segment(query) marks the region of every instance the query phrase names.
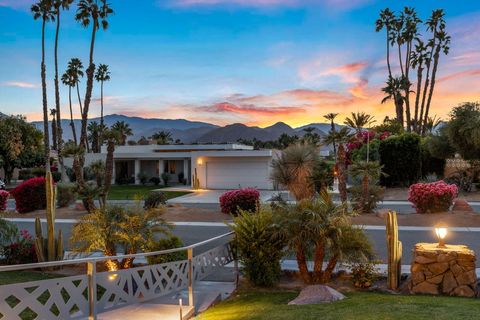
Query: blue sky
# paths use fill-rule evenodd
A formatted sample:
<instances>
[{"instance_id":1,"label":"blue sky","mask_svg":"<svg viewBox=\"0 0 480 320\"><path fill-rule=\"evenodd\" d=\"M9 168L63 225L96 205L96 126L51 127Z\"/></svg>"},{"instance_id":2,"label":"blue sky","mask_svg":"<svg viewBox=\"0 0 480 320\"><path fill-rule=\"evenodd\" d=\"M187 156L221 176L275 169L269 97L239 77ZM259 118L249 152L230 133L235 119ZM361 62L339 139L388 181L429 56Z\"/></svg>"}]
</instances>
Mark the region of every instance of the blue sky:
<instances>
[{"instance_id":1,"label":"blue sky","mask_svg":"<svg viewBox=\"0 0 480 320\"><path fill-rule=\"evenodd\" d=\"M96 44L95 62L109 64L113 79L105 85L106 112L162 118L184 118L222 124L239 122L264 126L280 120L295 126L323 120L322 115L328 112L366 111L380 117L394 113L392 104L379 104L382 97L380 90L385 78L384 34L374 32L374 23L380 10L386 7L399 11L403 6L415 6L421 18L425 18L435 8L446 9L448 29L452 36L452 51L441 62L437 89L433 107L438 116L445 117L452 106L464 101L480 100L480 1L453 1L286 0L110 0L115 13L110 19L110 28L105 32L99 32ZM40 39L41 23L32 19L29 8L33 0L0 0L0 112L25 114L30 120L41 119L40 58ZM90 30L83 29L73 19L75 6L62 19L59 58L62 73L70 57L78 57L87 64ZM47 30L47 57L49 102L53 107L53 49L54 27L52 23ZM62 107L67 110L67 89L62 87ZM99 103L95 99L92 106L92 116L99 115ZM96 86L93 97L98 98L100 92Z\"/></svg>"}]
</instances>

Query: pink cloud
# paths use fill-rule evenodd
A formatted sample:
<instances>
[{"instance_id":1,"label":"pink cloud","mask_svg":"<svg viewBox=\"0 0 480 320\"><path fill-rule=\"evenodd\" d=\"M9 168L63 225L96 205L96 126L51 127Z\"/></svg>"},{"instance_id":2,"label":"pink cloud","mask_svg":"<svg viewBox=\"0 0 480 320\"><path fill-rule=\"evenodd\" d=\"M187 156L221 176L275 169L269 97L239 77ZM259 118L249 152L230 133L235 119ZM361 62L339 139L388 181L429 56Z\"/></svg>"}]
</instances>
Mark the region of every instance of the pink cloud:
<instances>
[{"instance_id":1,"label":"pink cloud","mask_svg":"<svg viewBox=\"0 0 480 320\"><path fill-rule=\"evenodd\" d=\"M15 81L7 81L9 82L5 82L1 85L5 86L21 88L37 88L38 86L38 85L31 83L27 82Z\"/></svg>"},{"instance_id":2,"label":"pink cloud","mask_svg":"<svg viewBox=\"0 0 480 320\"><path fill-rule=\"evenodd\" d=\"M448 75L442 77L438 79L438 82L443 82L453 80L464 79L467 77L475 77L480 76L480 69L470 69L472 70L468 70L457 72L452 73Z\"/></svg>"},{"instance_id":3,"label":"pink cloud","mask_svg":"<svg viewBox=\"0 0 480 320\"><path fill-rule=\"evenodd\" d=\"M281 107L269 108L261 107L254 105L239 105L227 102L223 102L217 103L209 106L199 107L202 111L218 113L225 113L223 112L231 113L235 113L244 114L265 116L272 115L288 115L302 113L306 112L303 108L297 107Z\"/></svg>"}]
</instances>

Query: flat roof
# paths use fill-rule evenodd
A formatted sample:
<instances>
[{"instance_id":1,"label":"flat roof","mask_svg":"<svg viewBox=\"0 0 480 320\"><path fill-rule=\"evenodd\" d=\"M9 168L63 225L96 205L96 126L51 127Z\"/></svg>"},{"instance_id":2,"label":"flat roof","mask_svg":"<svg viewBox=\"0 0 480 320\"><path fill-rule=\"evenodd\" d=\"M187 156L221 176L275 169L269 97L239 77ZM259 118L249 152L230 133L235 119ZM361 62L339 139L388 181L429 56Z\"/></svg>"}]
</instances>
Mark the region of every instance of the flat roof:
<instances>
[{"instance_id":1,"label":"flat roof","mask_svg":"<svg viewBox=\"0 0 480 320\"><path fill-rule=\"evenodd\" d=\"M210 151L221 151L244 150L253 150L253 146L249 146L240 144L206 144L184 145L160 145L150 144L152 145L115 146L115 154L127 154L132 153L136 154L143 153L162 153L166 152L170 153L175 152L187 152ZM102 146L102 153L106 153L106 146Z\"/></svg>"}]
</instances>

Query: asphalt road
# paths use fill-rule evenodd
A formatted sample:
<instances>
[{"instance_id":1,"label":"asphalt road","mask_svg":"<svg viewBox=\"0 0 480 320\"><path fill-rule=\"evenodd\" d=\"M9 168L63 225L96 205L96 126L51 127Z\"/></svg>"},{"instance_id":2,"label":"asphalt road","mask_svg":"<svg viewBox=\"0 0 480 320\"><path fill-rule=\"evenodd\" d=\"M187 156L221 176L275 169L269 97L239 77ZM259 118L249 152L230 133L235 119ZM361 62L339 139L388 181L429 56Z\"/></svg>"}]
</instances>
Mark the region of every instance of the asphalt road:
<instances>
[{"instance_id":1,"label":"asphalt road","mask_svg":"<svg viewBox=\"0 0 480 320\"><path fill-rule=\"evenodd\" d=\"M180 237L186 246L221 235L230 231L228 227L224 226L189 226L181 225L175 227L174 234ZM411 252L415 243L424 242L436 242L436 238L433 231L427 230L416 231L406 230L399 230L399 237L403 244L403 264L410 264L412 255ZM480 254L480 232L464 231L449 231L447 238L447 243L463 244L467 245L476 252ZM386 249L385 230L366 230L367 234L371 239L379 259L386 261L387 254ZM72 223L57 223L57 228L61 228L65 239L70 238ZM30 222L17 222L18 228L27 230L33 234L34 232L34 224ZM218 245L223 241L219 241L203 246L195 250L195 255ZM66 239L65 248L70 248Z\"/></svg>"}]
</instances>

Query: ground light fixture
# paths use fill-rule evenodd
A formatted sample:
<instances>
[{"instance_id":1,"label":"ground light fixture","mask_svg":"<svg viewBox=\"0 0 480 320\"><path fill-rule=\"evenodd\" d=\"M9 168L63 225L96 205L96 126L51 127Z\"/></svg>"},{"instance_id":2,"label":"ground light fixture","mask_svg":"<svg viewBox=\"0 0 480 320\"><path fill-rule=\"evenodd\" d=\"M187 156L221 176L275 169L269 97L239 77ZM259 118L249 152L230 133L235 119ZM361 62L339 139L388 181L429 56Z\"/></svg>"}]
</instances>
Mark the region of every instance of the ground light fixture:
<instances>
[{"instance_id":1,"label":"ground light fixture","mask_svg":"<svg viewBox=\"0 0 480 320\"><path fill-rule=\"evenodd\" d=\"M446 236L448 232L447 228L445 227L435 227L435 232L438 239L438 246L436 247L442 248L446 248L445 241Z\"/></svg>"},{"instance_id":2,"label":"ground light fixture","mask_svg":"<svg viewBox=\"0 0 480 320\"><path fill-rule=\"evenodd\" d=\"M180 320L183 320L183 309L182 311L183 302L181 298L179 300L179 310Z\"/></svg>"}]
</instances>

